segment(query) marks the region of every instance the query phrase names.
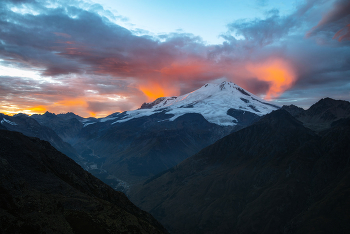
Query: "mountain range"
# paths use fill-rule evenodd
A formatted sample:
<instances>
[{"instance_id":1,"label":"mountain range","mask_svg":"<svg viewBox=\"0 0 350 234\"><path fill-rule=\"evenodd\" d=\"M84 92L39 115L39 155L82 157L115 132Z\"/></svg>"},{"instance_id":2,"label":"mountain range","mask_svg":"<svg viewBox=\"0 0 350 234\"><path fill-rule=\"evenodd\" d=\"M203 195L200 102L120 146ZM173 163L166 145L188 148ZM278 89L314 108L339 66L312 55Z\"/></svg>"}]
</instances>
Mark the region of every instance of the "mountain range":
<instances>
[{"instance_id":1,"label":"mountain range","mask_svg":"<svg viewBox=\"0 0 350 234\"><path fill-rule=\"evenodd\" d=\"M137 110L115 113L102 119L88 118L83 118L72 113L60 114L46 113L42 115L27 116L22 114L20 118L34 122L43 128L52 130L63 142L68 143L66 147L75 151L74 155L66 153L69 151L55 146L57 137L46 137L31 133L26 126L20 127L23 123L17 123L18 116L4 116L5 121L3 125L11 130L19 131L30 136L36 136L43 140L47 140L59 150L72 158L100 179L121 191L128 192L129 187L142 182L176 165L185 159L230 133L246 127L264 115L280 107L267 102L231 82L223 82L219 84L207 84L192 92L178 97L167 97L159 98L153 102L144 104ZM17 125L10 125L5 120L11 121Z\"/></svg>"},{"instance_id":2,"label":"mountain range","mask_svg":"<svg viewBox=\"0 0 350 234\"><path fill-rule=\"evenodd\" d=\"M64 206L63 212L54 211L59 220L68 222L70 230L90 230L78 228L71 223L96 224L92 230L111 232L110 220L115 214L113 208L106 213L94 198L106 200L109 207L121 204L101 193L111 194L113 190L83 170L88 171L116 190L124 192L138 206L150 213L172 233L347 233L349 229L349 174L349 132L350 102L323 98L306 110L293 105L281 107L263 100L231 82L223 82L219 84L207 84L192 92L178 97L163 97L149 103L145 103L137 110L114 113L104 118L83 118L73 113L57 114L47 112L42 115L32 115L18 114L11 117L0 113L0 130L3 137L2 144L13 148L1 149L5 156L4 167L10 174L2 174L3 192L7 197L1 204L5 209L6 220L18 220L4 228L21 230L20 222L27 219L25 214L32 211L24 205L28 200L20 200L19 193L30 194L34 191L33 210L39 210L38 197L50 197L43 203L48 205L52 196L56 197L59 190L46 181L57 180L54 185L67 183L74 188L74 192L60 194L60 204L73 195L74 205L81 204L78 213L72 213L70 205ZM149 215L138 210L125 198L118 192L126 208L128 220L135 220L134 216L141 215L139 224L143 227L147 226L145 233L155 230L162 232L167 231ZM18 183L12 175L19 174L27 166L33 175L21 174L22 181L28 179L29 187L11 186L4 182ZM59 154L50 144L82 166L66 166L73 174L66 172L58 173L63 164L74 162L63 156L50 156ZM36 183L42 176L44 185L40 186ZM34 228L43 229L41 220ZM7 130L21 132L32 139ZM13 170L5 168L11 160ZM56 207L48 206L47 215ZM20 209L24 210L17 216L13 215ZM26 161L25 155L35 159ZM19 166L22 160L27 163L23 166ZM21 156L16 159L15 154Z\"/></svg>"}]
</instances>

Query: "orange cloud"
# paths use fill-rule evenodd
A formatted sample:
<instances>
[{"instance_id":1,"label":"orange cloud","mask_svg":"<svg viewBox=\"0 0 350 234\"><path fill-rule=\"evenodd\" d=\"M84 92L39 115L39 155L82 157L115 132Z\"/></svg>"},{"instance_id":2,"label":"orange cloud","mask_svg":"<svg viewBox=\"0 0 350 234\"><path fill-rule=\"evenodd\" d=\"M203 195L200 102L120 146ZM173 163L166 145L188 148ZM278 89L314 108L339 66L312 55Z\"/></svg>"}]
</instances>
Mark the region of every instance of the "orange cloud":
<instances>
[{"instance_id":1,"label":"orange cloud","mask_svg":"<svg viewBox=\"0 0 350 234\"><path fill-rule=\"evenodd\" d=\"M296 75L290 64L286 61L282 59L271 59L267 61L262 63L251 63L246 66L247 70L260 80L268 82L270 85L269 89L265 97L268 100L277 97L283 93L286 90L292 86L296 78Z\"/></svg>"},{"instance_id":2,"label":"orange cloud","mask_svg":"<svg viewBox=\"0 0 350 234\"><path fill-rule=\"evenodd\" d=\"M153 101L158 98L160 97L164 97L169 96L179 95L179 92L177 88L171 86L171 84L162 85L156 82L148 82L147 84L143 84L139 86L139 90L141 91L147 96L148 100L149 101Z\"/></svg>"},{"instance_id":3,"label":"orange cloud","mask_svg":"<svg viewBox=\"0 0 350 234\"><path fill-rule=\"evenodd\" d=\"M168 67L162 68L160 72L164 75L169 76L181 76L186 75L186 76L190 75L194 75L202 73L204 71L204 67L203 64L198 63L186 64L173 63Z\"/></svg>"},{"instance_id":4,"label":"orange cloud","mask_svg":"<svg viewBox=\"0 0 350 234\"><path fill-rule=\"evenodd\" d=\"M78 98L74 99L70 99L64 100L54 103L54 106L81 106L86 107L87 105L86 101L82 98Z\"/></svg>"}]
</instances>

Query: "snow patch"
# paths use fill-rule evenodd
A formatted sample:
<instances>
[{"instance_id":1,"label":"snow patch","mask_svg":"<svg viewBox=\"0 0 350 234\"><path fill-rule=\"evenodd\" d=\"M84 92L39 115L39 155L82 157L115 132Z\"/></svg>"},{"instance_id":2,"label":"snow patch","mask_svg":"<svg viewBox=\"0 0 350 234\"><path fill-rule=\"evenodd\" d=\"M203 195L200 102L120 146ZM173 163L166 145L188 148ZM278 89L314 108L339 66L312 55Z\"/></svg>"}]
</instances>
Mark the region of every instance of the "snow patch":
<instances>
[{"instance_id":1,"label":"snow patch","mask_svg":"<svg viewBox=\"0 0 350 234\"><path fill-rule=\"evenodd\" d=\"M103 118L98 121L100 122L104 122L116 119L119 117L105 117L107 118Z\"/></svg>"},{"instance_id":2,"label":"snow patch","mask_svg":"<svg viewBox=\"0 0 350 234\"><path fill-rule=\"evenodd\" d=\"M89 125L94 124L97 122L94 122L90 123L86 123L82 126L85 127Z\"/></svg>"},{"instance_id":3,"label":"snow patch","mask_svg":"<svg viewBox=\"0 0 350 234\"><path fill-rule=\"evenodd\" d=\"M19 125L15 123L8 120L4 118L3 119L2 121L1 119L1 123L2 125L5 121L7 124L14 125Z\"/></svg>"}]
</instances>

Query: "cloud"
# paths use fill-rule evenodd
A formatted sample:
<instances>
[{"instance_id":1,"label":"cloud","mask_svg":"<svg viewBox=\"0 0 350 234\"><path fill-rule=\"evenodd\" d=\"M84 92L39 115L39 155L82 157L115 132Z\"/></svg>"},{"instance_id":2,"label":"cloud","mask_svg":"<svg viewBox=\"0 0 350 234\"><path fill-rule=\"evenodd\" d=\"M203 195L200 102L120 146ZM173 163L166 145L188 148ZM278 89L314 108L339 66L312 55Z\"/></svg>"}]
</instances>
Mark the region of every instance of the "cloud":
<instances>
[{"instance_id":1,"label":"cloud","mask_svg":"<svg viewBox=\"0 0 350 234\"><path fill-rule=\"evenodd\" d=\"M348 40L350 40L350 24L347 25L347 26L340 30L334 35L333 39L337 39L337 37L339 42L340 42L345 39Z\"/></svg>"},{"instance_id":2,"label":"cloud","mask_svg":"<svg viewBox=\"0 0 350 234\"><path fill-rule=\"evenodd\" d=\"M332 9L325 14L323 16L316 26L312 27L312 29L305 36L309 37L318 33L319 31L324 30L333 30L337 28L343 28L346 24L350 23L350 1L346 0L338 0L333 3L332 8Z\"/></svg>"},{"instance_id":3,"label":"cloud","mask_svg":"<svg viewBox=\"0 0 350 234\"><path fill-rule=\"evenodd\" d=\"M287 34L292 28L296 24L297 20L292 17L281 17L278 10L274 9L267 13L266 19L244 20L240 20L235 22L228 25L229 32L232 33L237 37L243 37L244 41L250 43L246 46L265 46L274 42L278 39Z\"/></svg>"},{"instance_id":4,"label":"cloud","mask_svg":"<svg viewBox=\"0 0 350 234\"><path fill-rule=\"evenodd\" d=\"M206 45L200 37L189 33L177 32L155 36L144 31L131 31L116 24L116 20L123 17L106 10L102 6L78 1L41 1L1 1L0 6L0 65L19 70L30 69L39 74L40 78L35 77L1 74L0 95L3 110L26 110L30 113L48 110L55 112L73 111L83 116L95 115L100 117L114 112L138 108L144 101L151 101L160 96L171 96L183 94L194 90L207 82L219 79L230 80L256 94L279 100L286 100L285 95L299 95L297 91L309 89L308 95L315 96L322 86L327 84L333 96L336 92L344 96L348 82L345 78L350 68L349 45L347 40L349 32L346 24L342 25L348 18L348 13L340 10L339 5L347 6L345 1L336 1L330 11L325 11L326 1L308 0L289 15L282 15L275 9L267 11L264 18L238 20L227 25L227 32L221 36L226 40L220 45ZM319 25L312 32L308 39L303 35L315 25ZM325 15L318 24L314 18L321 12ZM269 2L259 1L265 8ZM274 77L272 72L276 70L279 75Z\"/></svg>"}]
</instances>

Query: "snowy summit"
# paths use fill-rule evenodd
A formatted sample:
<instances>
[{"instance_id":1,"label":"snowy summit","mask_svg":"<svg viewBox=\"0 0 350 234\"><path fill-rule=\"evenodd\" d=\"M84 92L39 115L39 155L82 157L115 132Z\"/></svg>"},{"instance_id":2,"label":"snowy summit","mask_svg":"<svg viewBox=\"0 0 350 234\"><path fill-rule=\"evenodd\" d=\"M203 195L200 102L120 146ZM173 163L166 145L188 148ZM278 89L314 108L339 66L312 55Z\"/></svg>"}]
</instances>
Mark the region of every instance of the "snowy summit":
<instances>
[{"instance_id":1,"label":"snowy summit","mask_svg":"<svg viewBox=\"0 0 350 234\"><path fill-rule=\"evenodd\" d=\"M167 114L173 114L173 116L167 120L172 121L182 115L189 113L196 113L200 114L209 122L223 126L232 126L236 125L237 120L233 117L227 114L228 110L231 109L239 110L253 113L260 116L264 115L272 111L280 108L280 107L269 103L231 82L224 81L220 84L206 84L200 88L190 93L177 97L164 97L156 99L154 102L143 104L140 109L126 112L122 119L116 117L117 120L112 123L125 122L132 119L151 115L163 111ZM100 122L104 122L102 118Z\"/></svg>"}]
</instances>

